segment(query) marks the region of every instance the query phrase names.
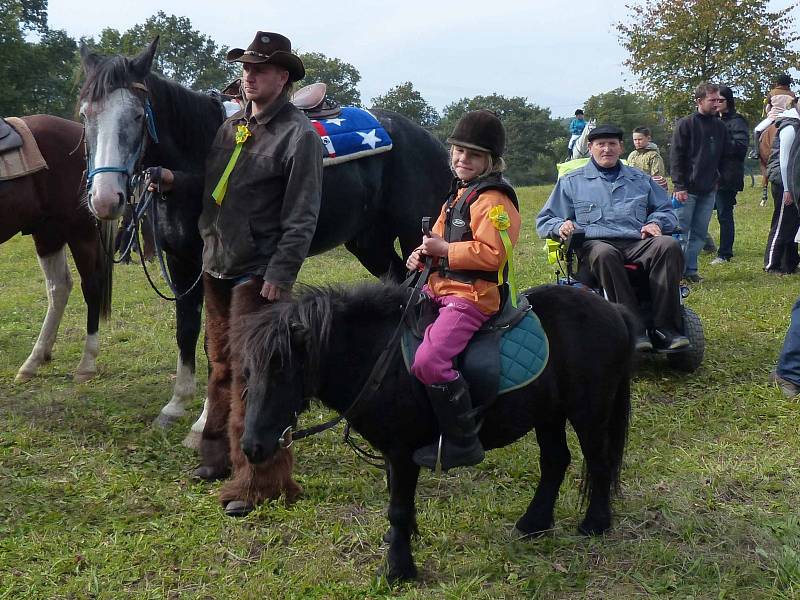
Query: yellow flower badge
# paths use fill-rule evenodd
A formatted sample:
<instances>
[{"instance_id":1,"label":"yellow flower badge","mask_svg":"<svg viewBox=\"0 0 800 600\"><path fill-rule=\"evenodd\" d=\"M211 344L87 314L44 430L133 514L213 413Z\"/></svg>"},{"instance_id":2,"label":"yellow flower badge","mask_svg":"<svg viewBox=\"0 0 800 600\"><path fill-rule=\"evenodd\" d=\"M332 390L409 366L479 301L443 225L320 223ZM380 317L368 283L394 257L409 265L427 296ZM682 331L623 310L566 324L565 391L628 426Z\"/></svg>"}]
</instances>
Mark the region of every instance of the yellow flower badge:
<instances>
[{"instance_id":1,"label":"yellow flower badge","mask_svg":"<svg viewBox=\"0 0 800 600\"><path fill-rule=\"evenodd\" d=\"M489 210L488 217L496 229L503 231L510 227L510 219L503 205L498 205Z\"/></svg>"},{"instance_id":2,"label":"yellow flower badge","mask_svg":"<svg viewBox=\"0 0 800 600\"><path fill-rule=\"evenodd\" d=\"M221 205L226 192L229 178L241 152L243 145L252 135L252 133L245 124L236 126L235 139L236 144L228 163L212 193L212 196L217 204Z\"/></svg>"},{"instance_id":3,"label":"yellow flower badge","mask_svg":"<svg viewBox=\"0 0 800 600\"><path fill-rule=\"evenodd\" d=\"M498 285L504 284L504 272L507 263L508 266L508 275L507 279L509 287L509 294L512 306L517 307L517 289L513 261L513 247L509 236L507 230L510 226L510 219L503 205L497 205L489 210L488 217L494 227L498 230L506 252L506 259L500 267L498 274Z\"/></svg>"}]
</instances>

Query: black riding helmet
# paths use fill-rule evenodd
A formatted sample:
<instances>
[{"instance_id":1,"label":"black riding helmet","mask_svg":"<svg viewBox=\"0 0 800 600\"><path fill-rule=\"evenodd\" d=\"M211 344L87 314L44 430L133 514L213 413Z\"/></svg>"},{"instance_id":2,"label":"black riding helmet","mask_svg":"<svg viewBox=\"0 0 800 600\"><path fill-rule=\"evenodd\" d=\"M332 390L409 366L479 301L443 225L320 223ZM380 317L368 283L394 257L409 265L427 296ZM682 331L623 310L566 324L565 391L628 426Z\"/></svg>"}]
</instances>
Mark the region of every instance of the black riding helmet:
<instances>
[{"instance_id":1,"label":"black riding helmet","mask_svg":"<svg viewBox=\"0 0 800 600\"><path fill-rule=\"evenodd\" d=\"M505 149L505 130L499 118L489 110L482 109L466 113L457 123L450 137L446 138L447 143L485 152L489 152L495 157L501 157Z\"/></svg>"}]
</instances>

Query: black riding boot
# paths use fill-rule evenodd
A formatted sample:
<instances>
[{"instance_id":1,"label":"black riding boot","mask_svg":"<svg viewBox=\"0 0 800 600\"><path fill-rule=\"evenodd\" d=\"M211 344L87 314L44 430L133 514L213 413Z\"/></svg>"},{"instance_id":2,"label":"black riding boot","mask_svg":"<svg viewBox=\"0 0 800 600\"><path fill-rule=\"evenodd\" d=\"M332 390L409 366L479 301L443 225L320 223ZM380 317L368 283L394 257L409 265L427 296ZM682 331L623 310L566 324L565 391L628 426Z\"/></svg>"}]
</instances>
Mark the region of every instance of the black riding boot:
<instances>
[{"instance_id":1,"label":"black riding boot","mask_svg":"<svg viewBox=\"0 0 800 600\"><path fill-rule=\"evenodd\" d=\"M484 459L484 450L477 436L477 429L474 417L468 414L473 408L467 384L460 374L456 380L447 383L425 386L440 428L441 436L435 443L416 450L413 454L414 463L435 470L441 442L441 470L447 470L454 467L476 465Z\"/></svg>"}]
</instances>

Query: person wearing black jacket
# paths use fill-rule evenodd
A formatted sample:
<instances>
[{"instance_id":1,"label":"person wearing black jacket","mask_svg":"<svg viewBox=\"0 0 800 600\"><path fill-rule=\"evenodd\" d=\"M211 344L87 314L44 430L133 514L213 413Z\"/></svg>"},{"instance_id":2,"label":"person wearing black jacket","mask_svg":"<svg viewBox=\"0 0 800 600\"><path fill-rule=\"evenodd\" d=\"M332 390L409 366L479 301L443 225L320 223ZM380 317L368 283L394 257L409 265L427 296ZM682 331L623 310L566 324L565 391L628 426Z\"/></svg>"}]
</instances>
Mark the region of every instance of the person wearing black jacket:
<instances>
[{"instance_id":1,"label":"person wearing black jacket","mask_svg":"<svg viewBox=\"0 0 800 600\"><path fill-rule=\"evenodd\" d=\"M725 161L723 154L728 142L727 128L719 118L717 108L723 99L719 92L719 85L703 83L695 88L696 113L679 120L674 131L670 155L671 171L674 187L674 198L681 204L677 212L682 233L685 262L684 278L691 282L699 282L701 278L698 272L698 257L707 237L708 226L715 203L720 169Z\"/></svg>"},{"instance_id":2,"label":"person wearing black jacket","mask_svg":"<svg viewBox=\"0 0 800 600\"><path fill-rule=\"evenodd\" d=\"M749 124L735 109L735 101L731 89L726 86L720 86L720 94L723 99L718 105L719 114L728 131L728 143L724 151L724 161L720 167L719 185L716 194L716 208L720 231L720 240L718 248L718 255L710 264L723 264L729 262L733 255L733 247L735 235L734 212L737 193L744 189L744 163L749 143Z\"/></svg>"}]
</instances>

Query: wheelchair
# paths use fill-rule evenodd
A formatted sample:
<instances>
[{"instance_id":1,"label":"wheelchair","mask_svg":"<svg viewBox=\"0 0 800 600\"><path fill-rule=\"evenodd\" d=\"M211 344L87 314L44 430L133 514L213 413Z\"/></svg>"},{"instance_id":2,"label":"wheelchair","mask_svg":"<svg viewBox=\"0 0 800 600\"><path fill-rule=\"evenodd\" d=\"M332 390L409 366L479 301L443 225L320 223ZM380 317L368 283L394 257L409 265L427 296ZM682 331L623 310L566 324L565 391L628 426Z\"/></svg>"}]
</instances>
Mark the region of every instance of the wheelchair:
<instances>
[{"instance_id":1,"label":"wheelchair","mask_svg":"<svg viewBox=\"0 0 800 600\"><path fill-rule=\"evenodd\" d=\"M589 270L578 264L576 270L577 254L583 244L585 233L577 228L565 241L548 239L546 247L549 263L557 265L556 276L556 283L560 285L569 285L602 295L607 299L607 295ZM705 346L705 337L702 323L699 316L684 303L691 290L682 283L679 288L683 333L689 340L690 344L686 347L673 350L661 349L645 350L641 353L664 354L669 365L674 369L685 372L693 372L699 368L703 361ZM637 298L639 311L638 315L649 332L653 327L650 293L647 275L637 264L629 263L624 265Z\"/></svg>"}]
</instances>

